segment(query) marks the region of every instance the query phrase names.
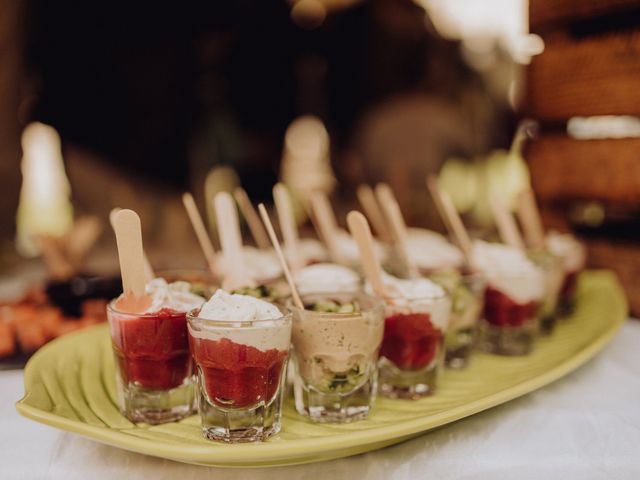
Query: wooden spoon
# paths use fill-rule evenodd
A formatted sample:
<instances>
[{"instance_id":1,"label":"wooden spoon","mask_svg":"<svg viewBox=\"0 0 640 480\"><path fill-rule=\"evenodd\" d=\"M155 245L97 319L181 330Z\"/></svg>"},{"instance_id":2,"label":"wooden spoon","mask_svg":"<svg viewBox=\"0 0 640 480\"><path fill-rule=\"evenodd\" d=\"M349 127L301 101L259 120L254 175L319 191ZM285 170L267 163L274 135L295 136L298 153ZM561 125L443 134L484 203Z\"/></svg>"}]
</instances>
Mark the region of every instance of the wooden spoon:
<instances>
[{"instance_id":1,"label":"wooden spoon","mask_svg":"<svg viewBox=\"0 0 640 480\"><path fill-rule=\"evenodd\" d=\"M195 233L207 262L209 269L214 277L216 276L216 268L215 251L210 238L208 234L202 218L198 210L193 197L191 193L185 192L182 197L182 200Z\"/></svg>"},{"instance_id":2,"label":"wooden spoon","mask_svg":"<svg viewBox=\"0 0 640 480\"><path fill-rule=\"evenodd\" d=\"M270 242L266 232L258 214L248 196L247 192L241 187L237 187L234 191L234 197L247 224L257 247L262 250L266 250L270 248Z\"/></svg>"},{"instance_id":3,"label":"wooden spoon","mask_svg":"<svg viewBox=\"0 0 640 480\"><path fill-rule=\"evenodd\" d=\"M291 267L294 272L303 267L303 260L300 253L298 230L295 221L290 197L285 186L281 183L277 183L273 188L273 196L278 216L281 231L284 241L285 248Z\"/></svg>"},{"instance_id":4,"label":"wooden spoon","mask_svg":"<svg viewBox=\"0 0 640 480\"><path fill-rule=\"evenodd\" d=\"M363 268L366 277L377 295L386 299L389 295L383 280L380 264L375 254L375 250L373 238L367 221L364 215L357 211L351 211L347 216L347 223L351 234L358 247Z\"/></svg>"}]
</instances>

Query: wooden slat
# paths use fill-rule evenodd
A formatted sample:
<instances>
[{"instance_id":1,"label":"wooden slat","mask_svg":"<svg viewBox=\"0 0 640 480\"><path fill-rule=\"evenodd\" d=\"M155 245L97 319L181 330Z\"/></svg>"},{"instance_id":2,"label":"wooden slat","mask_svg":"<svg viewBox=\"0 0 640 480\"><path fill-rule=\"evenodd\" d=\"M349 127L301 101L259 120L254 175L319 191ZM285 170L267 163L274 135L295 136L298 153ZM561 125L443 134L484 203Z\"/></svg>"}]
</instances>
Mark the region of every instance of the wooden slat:
<instances>
[{"instance_id":1,"label":"wooden slat","mask_svg":"<svg viewBox=\"0 0 640 480\"><path fill-rule=\"evenodd\" d=\"M527 88L527 108L530 114L542 120L563 120L577 115L584 116L613 114L640 115L640 30L580 40L550 40L546 42L544 52L534 58L528 69Z\"/></svg>"},{"instance_id":2,"label":"wooden slat","mask_svg":"<svg viewBox=\"0 0 640 480\"><path fill-rule=\"evenodd\" d=\"M542 135L527 148L526 157L530 167L534 189L539 197L546 202L580 199L590 199L623 204L637 204L640 200L640 139L574 140L563 134Z\"/></svg>"},{"instance_id":3,"label":"wooden slat","mask_svg":"<svg viewBox=\"0 0 640 480\"><path fill-rule=\"evenodd\" d=\"M631 314L634 316L640 315L640 282L637 281L640 279L640 244L613 242L606 240L591 240L587 242L588 250L589 266L596 268L611 268L617 273L626 292L630 305Z\"/></svg>"},{"instance_id":4,"label":"wooden slat","mask_svg":"<svg viewBox=\"0 0 640 480\"><path fill-rule=\"evenodd\" d=\"M531 31L538 33L552 27L556 27L569 22L614 13L623 12L627 10L640 7L640 0L530 0L529 6L530 24Z\"/></svg>"}]
</instances>

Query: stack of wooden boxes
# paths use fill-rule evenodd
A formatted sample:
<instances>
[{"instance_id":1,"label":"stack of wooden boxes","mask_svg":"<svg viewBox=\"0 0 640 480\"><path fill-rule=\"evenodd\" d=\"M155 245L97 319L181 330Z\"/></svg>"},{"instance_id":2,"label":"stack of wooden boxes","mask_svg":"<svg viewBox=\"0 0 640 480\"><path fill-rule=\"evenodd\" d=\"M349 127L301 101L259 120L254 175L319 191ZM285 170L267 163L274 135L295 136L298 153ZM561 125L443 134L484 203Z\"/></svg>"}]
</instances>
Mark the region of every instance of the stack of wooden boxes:
<instances>
[{"instance_id":1,"label":"stack of wooden boxes","mask_svg":"<svg viewBox=\"0 0 640 480\"><path fill-rule=\"evenodd\" d=\"M540 136L529 145L525 154L531 170L533 184L541 204L546 222L554 227L571 228L568 213L572 207L590 202L605 213L604 222L598 229L581 228L589 248L590 266L612 268L617 271L627 291L633 313L640 316L640 165L640 138L617 138L577 139L567 135L567 121L574 117L589 117L607 115L640 117L640 0L530 0L530 29L544 40L545 50L533 59L527 73L527 113L540 122ZM615 212L620 219L616 228L607 229L607 213Z\"/></svg>"}]
</instances>

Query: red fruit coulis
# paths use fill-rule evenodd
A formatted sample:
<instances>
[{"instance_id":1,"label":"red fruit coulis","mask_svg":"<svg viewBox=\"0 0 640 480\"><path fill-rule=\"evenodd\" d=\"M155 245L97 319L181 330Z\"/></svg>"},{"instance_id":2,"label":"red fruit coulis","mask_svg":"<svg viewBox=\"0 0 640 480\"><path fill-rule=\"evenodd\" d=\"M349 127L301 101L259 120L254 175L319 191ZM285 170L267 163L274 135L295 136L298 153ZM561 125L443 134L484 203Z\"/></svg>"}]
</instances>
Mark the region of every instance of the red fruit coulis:
<instances>
[{"instance_id":1,"label":"red fruit coulis","mask_svg":"<svg viewBox=\"0 0 640 480\"><path fill-rule=\"evenodd\" d=\"M569 300L575 295L577 284L577 272L569 272L565 275L564 279L560 294L560 298L564 300Z\"/></svg>"},{"instance_id":2,"label":"red fruit coulis","mask_svg":"<svg viewBox=\"0 0 640 480\"><path fill-rule=\"evenodd\" d=\"M434 327L430 319L430 315L426 313L413 313L409 314L396 314L385 318L384 336L381 348L380 355L387 358L402 370L419 370L430 364L436 355L441 344L443 336L442 331Z\"/></svg>"},{"instance_id":3,"label":"red fruit coulis","mask_svg":"<svg viewBox=\"0 0 640 480\"><path fill-rule=\"evenodd\" d=\"M484 315L487 322L493 325L502 327L507 326L518 327L524 324L529 320L535 317L538 307L538 303L534 301L529 302L525 304L519 304L515 302L502 292L491 287L487 286L485 293L485 298Z\"/></svg>"},{"instance_id":4,"label":"red fruit coulis","mask_svg":"<svg viewBox=\"0 0 640 480\"><path fill-rule=\"evenodd\" d=\"M271 349L266 351L262 351L252 346L235 343L228 339L212 340L190 336L189 339L194 360L199 370L209 399L215 405L228 408L244 408L254 406L263 401L267 404L272 400L278 389L281 376L288 352L284 350Z\"/></svg>"},{"instance_id":5,"label":"red fruit coulis","mask_svg":"<svg viewBox=\"0 0 640 480\"><path fill-rule=\"evenodd\" d=\"M128 384L134 382L145 388L157 390L167 390L180 386L191 373L191 363L186 322L186 314L165 307L157 312L136 318L115 316L112 326L112 337L119 369L124 383Z\"/></svg>"}]
</instances>

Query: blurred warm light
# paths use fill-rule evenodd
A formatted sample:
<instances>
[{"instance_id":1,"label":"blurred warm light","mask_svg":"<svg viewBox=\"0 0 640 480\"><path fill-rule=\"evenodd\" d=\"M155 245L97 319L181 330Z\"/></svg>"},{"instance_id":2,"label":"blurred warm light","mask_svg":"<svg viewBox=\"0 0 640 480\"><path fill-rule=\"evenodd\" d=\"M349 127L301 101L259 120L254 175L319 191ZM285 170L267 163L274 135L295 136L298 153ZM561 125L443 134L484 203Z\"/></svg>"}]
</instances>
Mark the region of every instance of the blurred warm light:
<instances>
[{"instance_id":1,"label":"blurred warm light","mask_svg":"<svg viewBox=\"0 0 640 480\"><path fill-rule=\"evenodd\" d=\"M302 28L309 29L313 29L319 27L325 20L327 13L326 5L318 0L299 0L293 4L291 11L291 18L295 24Z\"/></svg>"},{"instance_id":2,"label":"blurred warm light","mask_svg":"<svg viewBox=\"0 0 640 480\"><path fill-rule=\"evenodd\" d=\"M28 125L23 132L22 137L23 156L21 165L23 180L17 216L17 250L25 256L36 256L39 252L32 236L36 235L48 235L56 237L62 236L71 228L73 221L73 210L70 198L70 185L65 173L61 149L60 137L53 127L35 122Z\"/></svg>"},{"instance_id":3,"label":"blurred warm light","mask_svg":"<svg viewBox=\"0 0 640 480\"><path fill-rule=\"evenodd\" d=\"M336 182L330 163L330 142L328 133L322 121L315 116L307 115L298 118L291 123L287 129L285 136L281 170L281 179L290 188L293 193L306 203L311 192L316 191L327 193L331 192Z\"/></svg>"},{"instance_id":4,"label":"blurred warm light","mask_svg":"<svg viewBox=\"0 0 640 480\"><path fill-rule=\"evenodd\" d=\"M414 0L417 4L421 5L428 13L435 27L443 37L463 40L463 46L473 52L487 44L490 40L499 42L511 55L517 63L528 63L531 56L540 53L544 47L542 40L538 35L529 34L528 27L528 0Z\"/></svg>"},{"instance_id":5,"label":"blurred warm light","mask_svg":"<svg viewBox=\"0 0 640 480\"><path fill-rule=\"evenodd\" d=\"M583 223L589 226L594 228L600 226L604 222L606 215L605 208L601 203L597 202L589 202L582 210L581 219Z\"/></svg>"},{"instance_id":6,"label":"blurred warm light","mask_svg":"<svg viewBox=\"0 0 640 480\"><path fill-rule=\"evenodd\" d=\"M640 138L640 118L632 116L620 116L606 115L604 116L580 117L574 117L570 119L567 124L567 134L573 138L580 139L632 138Z\"/></svg>"}]
</instances>

